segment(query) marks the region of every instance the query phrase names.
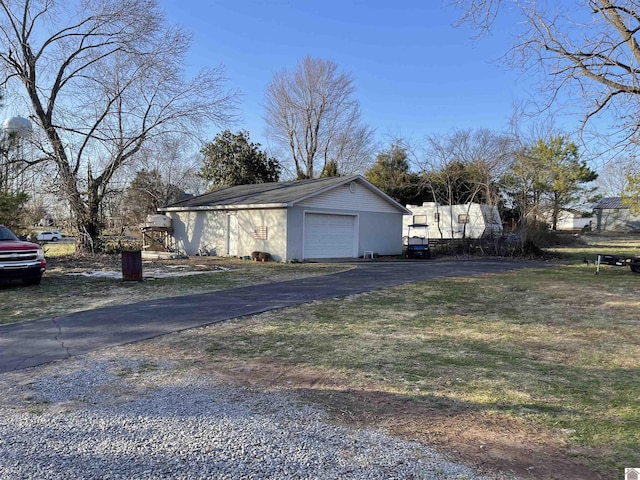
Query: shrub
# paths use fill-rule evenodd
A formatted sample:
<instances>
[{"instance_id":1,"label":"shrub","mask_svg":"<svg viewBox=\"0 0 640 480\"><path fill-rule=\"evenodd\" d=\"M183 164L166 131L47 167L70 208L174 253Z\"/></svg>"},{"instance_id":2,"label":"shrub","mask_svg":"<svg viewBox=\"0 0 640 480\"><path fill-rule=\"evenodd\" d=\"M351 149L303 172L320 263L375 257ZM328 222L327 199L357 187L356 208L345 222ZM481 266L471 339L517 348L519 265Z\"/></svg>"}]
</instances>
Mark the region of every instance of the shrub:
<instances>
[{"instance_id":1,"label":"shrub","mask_svg":"<svg viewBox=\"0 0 640 480\"><path fill-rule=\"evenodd\" d=\"M117 237L108 237L102 239L101 246L101 252L110 255L119 254L123 251L127 251L142 250L142 243L140 240L127 238Z\"/></svg>"}]
</instances>

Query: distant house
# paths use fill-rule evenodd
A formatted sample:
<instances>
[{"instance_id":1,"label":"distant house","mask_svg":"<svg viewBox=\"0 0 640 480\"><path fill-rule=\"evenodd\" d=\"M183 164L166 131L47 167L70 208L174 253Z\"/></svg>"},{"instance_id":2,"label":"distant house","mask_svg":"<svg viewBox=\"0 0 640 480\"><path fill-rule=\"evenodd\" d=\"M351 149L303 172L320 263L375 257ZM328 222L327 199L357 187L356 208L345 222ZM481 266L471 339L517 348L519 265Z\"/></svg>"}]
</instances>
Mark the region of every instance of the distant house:
<instances>
[{"instance_id":1,"label":"distant house","mask_svg":"<svg viewBox=\"0 0 640 480\"><path fill-rule=\"evenodd\" d=\"M595 226L597 231L632 232L640 232L640 216L632 214L628 206L623 205L621 197L608 197L600 200L594 207L596 222Z\"/></svg>"},{"instance_id":2,"label":"distant house","mask_svg":"<svg viewBox=\"0 0 640 480\"><path fill-rule=\"evenodd\" d=\"M559 213L556 226L556 230L561 231L580 231L586 228L595 229L597 218L594 216L585 216L583 212L573 209L561 209ZM547 222L551 224L551 218L546 218Z\"/></svg>"},{"instance_id":3,"label":"distant house","mask_svg":"<svg viewBox=\"0 0 640 480\"><path fill-rule=\"evenodd\" d=\"M159 209L171 219L172 233L175 245L191 256L203 248L214 251L216 255L244 257L255 251L268 252L278 261L330 258L354 258L372 252L382 255L394 255L402 253L401 232L403 215L409 212L404 207L359 175L347 177L333 177L298 181L244 185L225 188L177 202Z\"/></svg>"},{"instance_id":4,"label":"distant house","mask_svg":"<svg viewBox=\"0 0 640 480\"><path fill-rule=\"evenodd\" d=\"M440 205L435 202L426 202L421 205L407 205L407 209L412 213L403 217L403 235L407 234L408 226L412 224L428 224L428 236L435 239L478 238L502 235L503 228L501 220L497 207L485 204L473 203L453 205Z\"/></svg>"}]
</instances>

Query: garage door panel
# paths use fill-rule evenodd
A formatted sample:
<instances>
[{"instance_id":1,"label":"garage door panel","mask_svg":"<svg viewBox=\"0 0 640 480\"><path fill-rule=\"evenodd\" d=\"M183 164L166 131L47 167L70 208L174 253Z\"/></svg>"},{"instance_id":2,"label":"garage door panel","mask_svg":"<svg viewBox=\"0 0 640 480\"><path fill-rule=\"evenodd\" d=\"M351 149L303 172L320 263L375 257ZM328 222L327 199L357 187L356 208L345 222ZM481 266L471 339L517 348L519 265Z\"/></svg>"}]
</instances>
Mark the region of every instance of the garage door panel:
<instances>
[{"instance_id":1,"label":"garage door panel","mask_svg":"<svg viewBox=\"0 0 640 480\"><path fill-rule=\"evenodd\" d=\"M345 215L317 214L306 214L305 219L304 248L304 254L305 258L312 258L353 257L355 237L355 216Z\"/></svg>"}]
</instances>

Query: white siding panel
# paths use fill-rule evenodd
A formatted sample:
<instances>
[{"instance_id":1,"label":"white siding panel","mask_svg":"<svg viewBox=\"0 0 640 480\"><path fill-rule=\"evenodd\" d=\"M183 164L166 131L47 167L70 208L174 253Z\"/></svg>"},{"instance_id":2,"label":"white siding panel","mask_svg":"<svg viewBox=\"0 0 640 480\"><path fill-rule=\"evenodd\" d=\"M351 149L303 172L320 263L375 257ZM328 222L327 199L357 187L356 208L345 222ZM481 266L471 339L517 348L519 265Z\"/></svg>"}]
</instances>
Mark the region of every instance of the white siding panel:
<instances>
[{"instance_id":1,"label":"white siding panel","mask_svg":"<svg viewBox=\"0 0 640 480\"><path fill-rule=\"evenodd\" d=\"M374 193L362 184L355 182L351 182L351 184L340 185L328 191L308 199L297 204L297 206L313 208L349 210L354 211L365 211L391 213L397 213L398 209L393 205Z\"/></svg>"},{"instance_id":2,"label":"white siding panel","mask_svg":"<svg viewBox=\"0 0 640 480\"><path fill-rule=\"evenodd\" d=\"M355 216L346 215L316 214L308 213L305 216L304 235L304 258L353 258L354 252L356 238L355 231Z\"/></svg>"},{"instance_id":3,"label":"white siding panel","mask_svg":"<svg viewBox=\"0 0 640 480\"><path fill-rule=\"evenodd\" d=\"M211 251L219 255L224 255L225 251L226 221L226 214L218 212L202 212L184 211L182 212L169 212L168 215L172 220L173 234L175 245L178 249L182 250L188 255L193 255L197 253L200 248L206 246Z\"/></svg>"},{"instance_id":4,"label":"white siding panel","mask_svg":"<svg viewBox=\"0 0 640 480\"><path fill-rule=\"evenodd\" d=\"M221 256L248 256L253 251L262 251L270 253L275 261L286 261L287 240L286 209L272 209L270 210L240 210L232 211L168 212L172 220L173 232L176 246L190 255L196 254L200 248L206 245L208 249ZM255 233L260 226L266 228L267 239L257 239Z\"/></svg>"},{"instance_id":5,"label":"white siding panel","mask_svg":"<svg viewBox=\"0 0 640 480\"><path fill-rule=\"evenodd\" d=\"M285 261L287 258L287 247L286 243L287 233L287 213L286 209L271 209L257 210L244 210L238 212L239 228L239 238L238 255L243 256L249 255L254 251L260 251L270 253L275 261ZM256 231L262 227L265 229L266 238L256 238Z\"/></svg>"}]
</instances>

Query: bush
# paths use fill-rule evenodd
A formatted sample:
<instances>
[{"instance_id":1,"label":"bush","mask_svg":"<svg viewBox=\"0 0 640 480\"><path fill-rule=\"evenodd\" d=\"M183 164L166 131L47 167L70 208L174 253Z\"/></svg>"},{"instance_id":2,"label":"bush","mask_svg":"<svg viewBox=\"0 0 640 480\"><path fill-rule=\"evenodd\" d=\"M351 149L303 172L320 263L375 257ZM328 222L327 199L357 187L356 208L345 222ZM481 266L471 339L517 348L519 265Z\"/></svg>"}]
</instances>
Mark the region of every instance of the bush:
<instances>
[{"instance_id":1,"label":"bush","mask_svg":"<svg viewBox=\"0 0 640 480\"><path fill-rule=\"evenodd\" d=\"M129 251L142 250L142 243L140 240L120 237L108 237L102 239L101 246L101 252L105 254L112 255L119 254L123 251Z\"/></svg>"},{"instance_id":2,"label":"bush","mask_svg":"<svg viewBox=\"0 0 640 480\"><path fill-rule=\"evenodd\" d=\"M538 248L546 248L554 246L567 246L580 244L584 244L584 241L579 237L575 235L551 230L547 224L543 222L535 222L529 224L519 232L524 241L523 243L528 243Z\"/></svg>"}]
</instances>

